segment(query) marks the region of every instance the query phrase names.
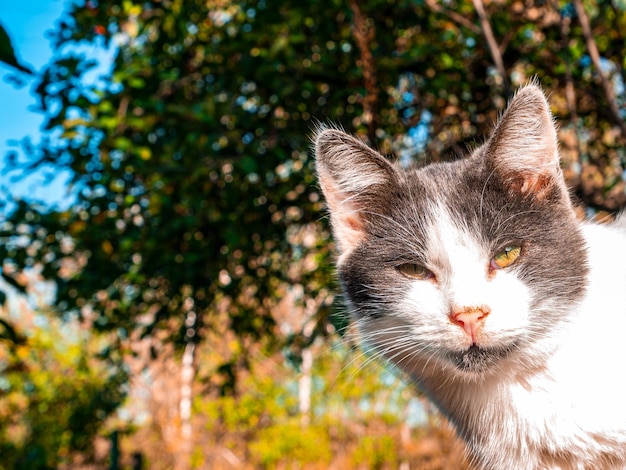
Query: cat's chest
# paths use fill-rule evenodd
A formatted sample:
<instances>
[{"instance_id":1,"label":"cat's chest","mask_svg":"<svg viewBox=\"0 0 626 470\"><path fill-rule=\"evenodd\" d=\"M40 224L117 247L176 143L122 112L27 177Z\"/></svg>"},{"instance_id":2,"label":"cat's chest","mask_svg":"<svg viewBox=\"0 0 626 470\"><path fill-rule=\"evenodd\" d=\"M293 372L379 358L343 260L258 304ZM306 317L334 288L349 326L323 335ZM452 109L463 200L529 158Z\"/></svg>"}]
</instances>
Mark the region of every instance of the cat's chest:
<instances>
[{"instance_id":1,"label":"cat's chest","mask_svg":"<svg viewBox=\"0 0 626 470\"><path fill-rule=\"evenodd\" d=\"M571 462L579 461L583 455L602 459L594 447L594 431L580 427L580 416L563 385L555 382L547 376L541 374L535 377L522 379L516 382L492 384L474 384L464 389L461 396L450 397L448 416L468 445L470 456L481 464L479 468L506 468L527 469L550 468L558 469L577 468L570 466Z\"/></svg>"}]
</instances>

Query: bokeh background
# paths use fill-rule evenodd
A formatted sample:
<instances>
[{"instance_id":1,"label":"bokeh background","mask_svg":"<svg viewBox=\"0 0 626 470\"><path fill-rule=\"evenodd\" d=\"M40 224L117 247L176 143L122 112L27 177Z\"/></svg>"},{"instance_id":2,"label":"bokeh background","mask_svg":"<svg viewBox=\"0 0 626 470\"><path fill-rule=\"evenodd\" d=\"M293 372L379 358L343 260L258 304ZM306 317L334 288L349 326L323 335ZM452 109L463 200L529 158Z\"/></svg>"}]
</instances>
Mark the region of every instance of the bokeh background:
<instances>
[{"instance_id":1,"label":"bokeh background","mask_svg":"<svg viewBox=\"0 0 626 470\"><path fill-rule=\"evenodd\" d=\"M0 469L116 469L347 468L465 469L460 448L444 421L403 378L356 347L359 334L351 329L333 272L333 244L313 168L310 136L320 123L339 125L402 164L461 158L483 141L516 88L536 78L547 92L560 129L562 166L582 217L607 220L625 204L626 92L625 88L626 4L623 0L389 0L260 1L210 0L25 0L0 7L0 261Z\"/></svg>"}]
</instances>

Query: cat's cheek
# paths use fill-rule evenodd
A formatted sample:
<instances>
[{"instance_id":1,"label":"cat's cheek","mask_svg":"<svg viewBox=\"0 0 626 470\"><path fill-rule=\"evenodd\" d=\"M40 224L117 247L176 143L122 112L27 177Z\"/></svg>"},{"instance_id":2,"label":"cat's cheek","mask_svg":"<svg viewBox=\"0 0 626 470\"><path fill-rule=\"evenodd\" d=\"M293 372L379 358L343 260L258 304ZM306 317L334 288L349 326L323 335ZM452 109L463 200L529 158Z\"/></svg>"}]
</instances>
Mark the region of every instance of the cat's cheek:
<instances>
[{"instance_id":1,"label":"cat's cheek","mask_svg":"<svg viewBox=\"0 0 626 470\"><path fill-rule=\"evenodd\" d=\"M527 331L531 315L530 308L532 297L530 289L516 275L513 271L500 271L489 283L489 288L486 293L485 304L491 307L491 311L484 323L480 338L488 346L501 346L515 339Z\"/></svg>"},{"instance_id":2,"label":"cat's cheek","mask_svg":"<svg viewBox=\"0 0 626 470\"><path fill-rule=\"evenodd\" d=\"M439 317L444 318L447 313L447 308L444 296L442 292L433 281L425 280L417 280L412 282L400 304L400 314L409 321L423 324L427 324L439 321Z\"/></svg>"},{"instance_id":3,"label":"cat's cheek","mask_svg":"<svg viewBox=\"0 0 626 470\"><path fill-rule=\"evenodd\" d=\"M413 281L396 308L400 319L410 325L411 335L421 347L431 351L440 350L443 354L442 359L448 351L462 349L465 347L458 341L463 339L458 338L450 331L452 326L449 320L449 305L445 294L435 282L427 281ZM466 347L470 346L469 342Z\"/></svg>"}]
</instances>

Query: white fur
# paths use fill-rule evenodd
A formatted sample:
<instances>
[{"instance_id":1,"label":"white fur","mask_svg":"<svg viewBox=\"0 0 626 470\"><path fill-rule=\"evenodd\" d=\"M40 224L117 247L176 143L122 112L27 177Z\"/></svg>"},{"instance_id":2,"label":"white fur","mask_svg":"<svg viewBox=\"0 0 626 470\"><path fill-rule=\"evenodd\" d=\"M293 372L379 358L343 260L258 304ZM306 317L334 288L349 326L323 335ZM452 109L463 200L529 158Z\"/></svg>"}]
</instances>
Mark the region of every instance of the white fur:
<instances>
[{"instance_id":1,"label":"white fur","mask_svg":"<svg viewBox=\"0 0 626 470\"><path fill-rule=\"evenodd\" d=\"M505 270L499 271L490 276L487 270L492 254L474 240L465 227L455 225L452 218L441 206L436 217L437 225L431 234L429 259L439 260L440 279L445 282L440 286L441 300L448 303L444 308L445 314L460 308L486 306L492 311L483 321L483 327L479 330L478 345L486 347L498 346L508 341L507 332L519 330L528 321L528 311L531 295L527 287L513 272ZM465 349L471 345L471 338L457 325L450 324L450 336L458 343L460 337ZM415 288L422 287L415 284Z\"/></svg>"},{"instance_id":2,"label":"white fur","mask_svg":"<svg viewBox=\"0 0 626 470\"><path fill-rule=\"evenodd\" d=\"M450 216L443 207L437 207L437 225L431 230L431 238L426 244L431 265L427 266L436 276L437 282L410 280L410 285L397 309L398 318L389 319L390 324L394 322L406 323L406 328L414 334L418 343L433 343L434 339L445 350L463 351L472 345L472 340L459 326L452 323L448 318L451 311L465 307L486 306L491 310L477 336L478 344L483 347L496 347L508 345L513 335L520 334L527 326L531 294L528 288L513 272L504 270L488 275L489 260L492 254L478 244L464 227L456 226ZM381 326L378 319L370 325L372 329L380 330ZM466 374L452 367L451 372L460 374L467 380Z\"/></svg>"},{"instance_id":3,"label":"white fur","mask_svg":"<svg viewBox=\"0 0 626 470\"><path fill-rule=\"evenodd\" d=\"M443 282L414 280L398 310L399 315L360 324L364 336L379 352L411 374L430 397L451 420L469 444L470 458L479 456L470 449L480 449L480 469L626 469L626 389L622 361L624 355L626 332L626 234L616 228L587 224L582 228L588 247L591 269L587 294L583 302L569 313L569 322L525 350L526 358L504 359L488 373L471 377L447 363L440 350L468 348L471 341L461 328L446 319L452 305L488 305L491 310L478 337L480 346L495 346L507 343L511 336L529 334L529 306L532 293L508 270L497 271L492 279L487 275L485 267L490 255L444 212L440 211L436 228L428 245L433 248L430 254L438 263L429 267ZM615 465L606 459L605 452L620 460Z\"/></svg>"}]
</instances>

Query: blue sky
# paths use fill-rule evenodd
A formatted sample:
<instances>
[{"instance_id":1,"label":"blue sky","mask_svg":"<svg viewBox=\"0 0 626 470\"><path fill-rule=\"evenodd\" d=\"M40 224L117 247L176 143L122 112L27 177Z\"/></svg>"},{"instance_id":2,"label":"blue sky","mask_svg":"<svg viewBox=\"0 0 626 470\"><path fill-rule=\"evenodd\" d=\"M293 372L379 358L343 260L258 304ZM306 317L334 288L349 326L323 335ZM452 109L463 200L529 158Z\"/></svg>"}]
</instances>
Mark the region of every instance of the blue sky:
<instances>
[{"instance_id":1,"label":"blue sky","mask_svg":"<svg viewBox=\"0 0 626 470\"><path fill-rule=\"evenodd\" d=\"M9 34L20 61L38 71L52 58L52 51L45 33L54 28L56 22L62 15L68 0L0 0L0 21ZM34 143L39 141L39 131L44 116L33 111L36 101L30 92L35 83L34 78L18 73L10 67L0 64L0 162L8 150L17 148L15 143L11 144L11 140L18 141L27 136L31 137ZM0 170L0 198L4 198L7 190L18 197L28 196L54 203L64 198L64 175L60 175L51 185L43 185L41 175L34 174L22 182L11 182ZM10 76L16 74L25 80L26 86L17 88L6 79Z\"/></svg>"}]
</instances>

